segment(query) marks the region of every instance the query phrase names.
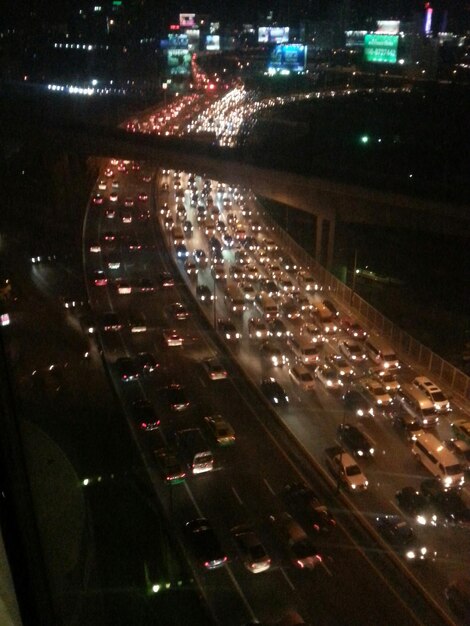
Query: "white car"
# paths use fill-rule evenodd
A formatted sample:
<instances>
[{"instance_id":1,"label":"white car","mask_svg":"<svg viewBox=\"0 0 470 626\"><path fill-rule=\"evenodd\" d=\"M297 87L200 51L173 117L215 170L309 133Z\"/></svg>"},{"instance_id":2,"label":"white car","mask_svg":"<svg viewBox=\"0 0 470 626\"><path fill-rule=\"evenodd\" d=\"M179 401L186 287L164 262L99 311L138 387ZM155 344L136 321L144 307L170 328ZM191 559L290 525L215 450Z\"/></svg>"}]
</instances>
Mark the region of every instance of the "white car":
<instances>
[{"instance_id":1,"label":"white car","mask_svg":"<svg viewBox=\"0 0 470 626\"><path fill-rule=\"evenodd\" d=\"M327 390L334 391L341 389L343 386L343 381L336 368L326 363L316 367L315 371L315 375L318 380L322 383Z\"/></svg>"},{"instance_id":2,"label":"white car","mask_svg":"<svg viewBox=\"0 0 470 626\"><path fill-rule=\"evenodd\" d=\"M364 390L368 396L376 405L381 406L389 406L393 402L392 398L385 388L382 383L372 378L368 378L362 381L362 385Z\"/></svg>"},{"instance_id":3,"label":"white car","mask_svg":"<svg viewBox=\"0 0 470 626\"><path fill-rule=\"evenodd\" d=\"M306 390L313 390L315 387L315 382L309 370L302 364L298 364L289 369L289 374L293 381L303 389Z\"/></svg>"},{"instance_id":4,"label":"white car","mask_svg":"<svg viewBox=\"0 0 470 626\"><path fill-rule=\"evenodd\" d=\"M99 183L98 184L98 189L101 191L103 191L107 189L107 181L104 179L100 179Z\"/></svg>"},{"instance_id":5,"label":"white car","mask_svg":"<svg viewBox=\"0 0 470 626\"><path fill-rule=\"evenodd\" d=\"M361 363L367 360L367 356L362 345L355 341L346 340L339 343L339 348L347 358L356 363Z\"/></svg>"},{"instance_id":6,"label":"white car","mask_svg":"<svg viewBox=\"0 0 470 626\"><path fill-rule=\"evenodd\" d=\"M163 329L163 337L165 342L167 346L172 347L176 347L183 346L184 341L182 336L174 329Z\"/></svg>"},{"instance_id":7,"label":"white car","mask_svg":"<svg viewBox=\"0 0 470 626\"><path fill-rule=\"evenodd\" d=\"M376 380L380 382L383 386L387 392L393 394L399 390L401 386L395 374L388 370L384 370L380 369L371 372Z\"/></svg>"}]
</instances>

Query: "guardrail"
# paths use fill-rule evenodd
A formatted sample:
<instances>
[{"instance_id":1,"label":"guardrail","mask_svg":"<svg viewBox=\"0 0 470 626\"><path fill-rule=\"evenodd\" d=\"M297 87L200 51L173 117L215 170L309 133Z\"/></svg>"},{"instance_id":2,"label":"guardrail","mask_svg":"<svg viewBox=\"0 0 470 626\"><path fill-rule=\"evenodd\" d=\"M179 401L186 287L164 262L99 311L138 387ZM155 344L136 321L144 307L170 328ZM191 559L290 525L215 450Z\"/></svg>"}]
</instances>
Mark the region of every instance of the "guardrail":
<instances>
[{"instance_id":1,"label":"guardrail","mask_svg":"<svg viewBox=\"0 0 470 626\"><path fill-rule=\"evenodd\" d=\"M327 270L298 244L289 234L276 223L262 203L262 199L256 197L256 201L265 222L276 234L279 239L293 254L299 262L311 268L315 276L330 293L362 322L370 329L388 339L397 350L398 354L405 355L417 366L431 373L433 378L441 382L456 395L466 400L470 400L470 377L453 365L416 340L408 333L400 328Z\"/></svg>"}]
</instances>

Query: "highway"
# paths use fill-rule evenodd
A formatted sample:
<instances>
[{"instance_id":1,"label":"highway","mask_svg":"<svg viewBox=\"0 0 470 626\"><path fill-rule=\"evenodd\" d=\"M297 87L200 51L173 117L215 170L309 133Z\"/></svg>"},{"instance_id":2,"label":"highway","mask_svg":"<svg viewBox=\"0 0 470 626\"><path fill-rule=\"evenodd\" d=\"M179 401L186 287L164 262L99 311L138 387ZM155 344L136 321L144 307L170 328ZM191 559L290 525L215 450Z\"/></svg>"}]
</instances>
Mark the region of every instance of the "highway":
<instances>
[{"instance_id":1,"label":"highway","mask_svg":"<svg viewBox=\"0 0 470 626\"><path fill-rule=\"evenodd\" d=\"M84 235L84 264L90 300L99 324L103 314L114 310L124 327L118 332L100 331L104 354L112 372L114 384L126 411L130 427L175 534L191 563L191 557L181 531L183 523L195 517L206 516L211 520L230 559L226 567L207 573L193 564L194 577L198 580L218 623L241 624L251 620L277 620L284 610L295 608L313 623L443 623L408 580L416 579L430 591L431 597L444 607L442 592L449 578L462 569L462 544L469 545L463 531L445 529L418 531L431 541L436 560L415 566L406 578L381 543L371 540L344 505L362 512L366 520L383 511L395 511L393 492L405 484L418 484L427 475L415 463L405 442L382 417L362 421L362 425L377 447L375 458L364 466L370 484L367 492L351 496L334 493L334 484L325 472L315 472L316 463L322 466L325 447L334 444L336 428L345 417L341 401L316 384L315 392L305 392L292 385L286 368L273 368L261 363L257 346L247 336L248 310L237 323L243 337L240 345L233 354L214 332L212 304L205 308L205 317L189 294L196 282L186 276L182 262L172 259L160 207L167 201L176 221L173 175L143 183L143 170L134 170L129 162L121 174L115 168L101 193L105 198L102 204L90 204ZM330 537L314 539L324 560L312 573L295 569L268 518L286 508L279 494L286 483L307 481L323 498L337 517L338 526ZM204 415L221 413L234 427L237 439L233 448L219 449L213 440L217 471L185 479L185 483L169 488L164 484L153 462L152 451L162 436L170 444L178 428L203 425ZM255 576L243 569L229 529L247 520L256 526L274 562L269 571ZM156 374L138 381L121 383L115 372L115 359L145 351L153 353L160 365ZM292 398L289 407L276 415L256 390L260 377L274 374ZM161 420L160 432L137 432L131 418L132 401L148 397ZM118 210L113 216L109 209L125 197L134 198L134 215L141 213L137 196L144 191L150 197L142 203L150 212L148 218L123 223ZM170 411L165 401L165 388L170 381L185 385L191 405L188 410L177 414ZM218 354L229 373L228 380L210 381L200 360ZM189 249L203 248L209 256L206 238L196 226L195 209L189 207L189 193L185 193L186 210L194 226L193 236L185 241ZM119 278L133 285L141 278L151 280L157 289L152 293L118 293ZM183 322L169 321L168 304L184 302L192 316ZM147 331L131 334L127 322L130 311L138 310L145 316ZM168 347L163 340L163 329L176 327L184 338L184 347ZM158 274L167 269L176 275L176 287L160 287ZM93 285L94 271L104 270L109 280L106 286ZM217 288L217 316L226 317L221 284ZM118 202L110 203L111 179L119 181ZM214 281L208 270L201 270L198 279L212 289ZM215 181L211 190L223 215L222 194L217 195ZM323 351L337 351L337 339L331 340ZM226 265L233 261L233 251L223 251ZM161 180L169 182L169 191L161 193ZM104 238L107 232L115 233L115 241ZM400 376L412 378L412 372L405 369ZM181 184L186 189L187 175L181 175Z\"/></svg>"}]
</instances>

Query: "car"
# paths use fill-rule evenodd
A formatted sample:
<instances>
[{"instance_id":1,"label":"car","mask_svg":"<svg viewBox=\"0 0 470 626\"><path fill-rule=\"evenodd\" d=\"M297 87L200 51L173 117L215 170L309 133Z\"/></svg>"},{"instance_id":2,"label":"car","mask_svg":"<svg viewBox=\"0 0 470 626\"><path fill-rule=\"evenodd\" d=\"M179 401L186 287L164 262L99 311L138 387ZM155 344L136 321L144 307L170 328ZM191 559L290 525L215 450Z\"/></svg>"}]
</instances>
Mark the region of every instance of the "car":
<instances>
[{"instance_id":1,"label":"car","mask_svg":"<svg viewBox=\"0 0 470 626\"><path fill-rule=\"evenodd\" d=\"M154 293L155 291L155 286L153 282L149 279L147 278L140 278L134 285L134 290L139 292L140 293Z\"/></svg>"},{"instance_id":2,"label":"car","mask_svg":"<svg viewBox=\"0 0 470 626\"><path fill-rule=\"evenodd\" d=\"M315 389L315 381L311 373L305 366L301 364L297 364L289 369L289 374L292 379L298 386L307 391Z\"/></svg>"},{"instance_id":3,"label":"car","mask_svg":"<svg viewBox=\"0 0 470 626\"><path fill-rule=\"evenodd\" d=\"M438 523L448 526L453 526L465 528L470 528L470 510L456 489L451 489L445 490L440 480L436 478L431 478L423 480L420 486L421 492L437 511Z\"/></svg>"},{"instance_id":4,"label":"car","mask_svg":"<svg viewBox=\"0 0 470 626\"><path fill-rule=\"evenodd\" d=\"M246 301L250 302L254 302L255 298L257 292L251 283L247 282L242 282L240 285L240 289Z\"/></svg>"},{"instance_id":5,"label":"car","mask_svg":"<svg viewBox=\"0 0 470 626\"><path fill-rule=\"evenodd\" d=\"M102 241L106 243L109 243L116 242L117 238L117 234L115 232L111 231L105 231L102 235Z\"/></svg>"},{"instance_id":6,"label":"car","mask_svg":"<svg viewBox=\"0 0 470 626\"><path fill-rule=\"evenodd\" d=\"M435 411L440 413L445 412L450 412L452 409L449 400L442 390L433 382L428 378L424 376L417 376L411 383L420 390L433 402Z\"/></svg>"},{"instance_id":7,"label":"car","mask_svg":"<svg viewBox=\"0 0 470 626\"><path fill-rule=\"evenodd\" d=\"M162 332L164 341L168 347L178 347L183 346L184 340L182 336L174 329L164 329Z\"/></svg>"},{"instance_id":8,"label":"car","mask_svg":"<svg viewBox=\"0 0 470 626\"><path fill-rule=\"evenodd\" d=\"M181 243L175 245L175 252L178 259L187 259L189 256L189 252L185 244Z\"/></svg>"},{"instance_id":9,"label":"car","mask_svg":"<svg viewBox=\"0 0 470 626\"><path fill-rule=\"evenodd\" d=\"M374 408L366 398L356 389L348 389L342 396L346 410L356 415L357 417L374 416Z\"/></svg>"},{"instance_id":10,"label":"car","mask_svg":"<svg viewBox=\"0 0 470 626\"><path fill-rule=\"evenodd\" d=\"M260 387L262 392L271 403L275 406L284 406L288 405L289 401L289 397L285 391L279 383L273 378L269 377L261 380Z\"/></svg>"},{"instance_id":11,"label":"car","mask_svg":"<svg viewBox=\"0 0 470 626\"><path fill-rule=\"evenodd\" d=\"M115 270L119 269L121 266L121 260L119 256L110 254L107 259L107 265L108 269Z\"/></svg>"},{"instance_id":12,"label":"car","mask_svg":"<svg viewBox=\"0 0 470 626\"><path fill-rule=\"evenodd\" d=\"M288 320L292 321L299 320L301 316L301 311L298 305L295 302L287 300L281 305L281 309L283 314Z\"/></svg>"},{"instance_id":13,"label":"car","mask_svg":"<svg viewBox=\"0 0 470 626\"><path fill-rule=\"evenodd\" d=\"M291 560L296 567L303 569L312 570L322 563L322 557L310 538L300 524L287 512L284 511L278 514L270 516L270 520L274 525L279 535L289 552Z\"/></svg>"},{"instance_id":14,"label":"car","mask_svg":"<svg viewBox=\"0 0 470 626\"><path fill-rule=\"evenodd\" d=\"M451 428L453 433L457 439L464 441L470 445L470 420L466 418L455 419L451 424Z\"/></svg>"},{"instance_id":15,"label":"car","mask_svg":"<svg viewBox=\"0 0 470 626\"><path fill-rule=\"evenodd\" d=\"M107 181L104 179L100 179L98 183L98 189L101 191L103 191L107 189Z\"/></svg>"},{"instance_id":16,"label":"car","mask_svg":"<svg viewBox=\"0 0 470 626\"><path fill-rule=\"evenodd\" d=\"M106 168L104 172L104 176L108 178L111 178L114 174L113 170L110 168Z\"/></svg>"},{"instance_id":17,"label":"car","mask_svg":"<svg viewBox=\"0 0 470 626\"><path fill-rule=\"evenodd\" d=\"M371 370L370 373L374 378L382 384L386 391L390 394L394 394L399 390L401 386L399 382L395 373L389 370L384 370L380 368L375 370Z\"/></svg>"},{"instance_id":18,"label":"car","mask_svg":"<svg viewBox=\"0 0 470 626\"><path fill-rule=\"evenodd\" d=\"M268 294L268 296L275 299L280 297L281 293L279 288L276 283L272 280L265 280L262 285L262 289Z\"/></svg>"},{"instance_id":19,"label":"car","mask_svg":"<svg viewBox=\"0 0 470 626\"><path fill-rule=\"evenodd\" d=\"M146 183L150 183L152 179L152 176L149 174L144 174L142 177L142 181Z\"/></svg>"},{"instance_id":20,"label":"car","mask_svg":"<svg viewBox=\"0 0 470 626\"><path fill-rule=\"evenodd\" d=\"M196 288L196 295L199 301L204 303L208 303L213 301L214 300L214 296L208 286L204 285L197 285Z\"/></svg>"},{"instance_id":21,"label":"car","mask_svg":"<svg viewBox=\"0 0 470 626\"><path fill-rule=\"evenodd\" d=\"M160 366L156 359L154 355L148 352L139 352L136 357L135 361L140 370L141 374L146 375L150 374L156 371Z\"/></svg>"},{"instance_id":22,"label":"car","mask_svg":"<svg viewBox=\"0 0 470 626\"><path fill-rule=\"evenodd\" d=\"M323 385L327 390L332 391L337 391L343 388L343 381L341 377L338 373L337 369L327 363L317 365L314 372L315 376Z\"/></svg>"},{"instance_id":23,"label":"car","mask_svg":"<svg viewBox=\"0 0 470 626\"><path fill-rule=\"evenodd\" d=\"M290 273L294 273L298 271L298 264L291 257L287 255L283 255L280 260L280 263L282 267L286 272Z\"/></svg>"},{"instance_id":24,"label":"car","mask_svg":"<svg viewBox=\"0 0 470 626\"><path fill-rule=\"evenodd\" d=\"M128 281L120 279L115 280L115 286L118 294L121 295L128 295L132 293L132 287L130 283Z\"/></svg>"},{"instance_id":25,"label":"car","mask_svg":"<svg viewBox=\"0 0 470 626\"><path fill-rule=\"evenodd\" d=\"M74 297L70 297L64 296L65 297L61 297L61 301L65 309L70 310L76 310L74 311L81 309L84 305L84 301L79 299L79 298Z\"/></svg>"},{"instance_id":26,"label":"car","mask_svg":"<svg viewBox=\"0 0 470 626\"><path fill-rule=\"evenodd\" d=\"M353 339L358 340L365 340L368 335L367 331L356 321L347 317L342 319L342 325L347 334Z\"/></svg>"},{"instance_id":27,"label":"car","mask_svg":"<svg viewBox=\"0 0 470 626\"><path fill-rule=\"evenodd\" d=\"M138 380L140 376L140 372L138 367L133 359L129 357L119 357L115 362L115 366L119 377L121 381L126 382L132 382Z\"/></svg>"},{"instance_id":28,"label":"car","mask_svg":"<svg viewBox=\"0 0 470 626\"><path fill-rule=\"evenodd\" d=\"M417 539L413 530L403 517L396 515L383 514L375 518L375 526L383 538L409 562L413 562L422 561L428 558L428 548Z\"/></svg>"},{"instance_id":29,"label":"car","mask_svg":"<svg viewBox=\"0 0 470 626\"><path fill-rule=\"evenodd\" d=\"M267 339L269 335L269 331L265 322L261 318L251 317L248 322L248 330L249 338L257 340L263 340Z\"/></svg>"},{"instance_id":30,"label":"car","mask_svg":"<svg viewBox=\"0 0 470 626\"><path fill-rule=\"evenodd\" d=\"M347 340L345 341L339 341L339 348L347 358L355 363L360 363L364 362L368 358L364 350L363 346L356 341Z\"/></svg>"},{"instance_id":31,"label":"car","mask_svg":"<svg viewBox=\"0 0 470 626\"><path fill-rule=\"evenodd\" d=\"M95 270L93 274L93 282L95 286L105 286L108 284L108 280L104 271L102 270Z\"/></svg>"},{"instance_id":32,"label":"car","mask_svg":"<svg viewBox=\"0 0 470 626\"><path fill-rule=\"evenodd\" d=\"M333 354L326 357L325 362L330 365L336 369L338 373L343 379L348 378L355 376L355 371L352 365L348 363L344 356L337 354Z\"/></svg>"},{"instance_id":33,"label":"car","mask_svg":"<svg viewBox=\"0 0 470 626\"><path fill-rule=\"evenodd\" d=\"M170 383L165 389L165 394L166 400L171 410L177 412L183 411L189 408L190 402L186 394L184 387L178 383Z\"/></svg>"},{"instance_id":34,"label":"car","mask_svg":"<svg viewBox=\"0 0 470 626\"><path fill-rule=\"evenodd\" d=\"M305 522L307 527L316 532L323 532L328 533L336 527L336 521L331 513L328 509L320 500L313 490L303 483L294 483L286 484L283 488L281 495L284 501L289 508Z\"/></svg>"},{"instance_id":35,"label":"car","mask_svg":"<svg viewBox=\"0 0 470 626\"><path fill-rule=\"evenodd\" d=\"M143 312L139 311L131 311L129 314L129 328L132 333L139 333L146 332L148 328L146 318Z\"/></svg>"},{"instance_id":36,"label":"car","mask_svg":"<svg viewBox=\"0 0 470 626\"><path fill-rule=\"evenodd\" d=\"M205 268L207 265L207 256L204 250L200 249L195 249L193 253L193 258L194 256L195 261L200 268Z\"/></svg>"},{"instance_id":37,"label":"car","mask_svg":"<svg viewBox=\"0 0 470 626\"><path fill-rule=\"evenodd\" d=\"M408 515L414 518L417 523L421 525L431 525L435 526L437 522L437 515L433 510L425 496L414 488L415 487L407 486L399 490L395 494L395 498L399 507Z\"/></svg>"},{"instance_id":38,"label":"car","mask_svg":"<svg viewBox=\"0 0 470 626\"><path fill-rule=\"evenodd\" d=\"M277 367L281 367L289 363L288 358L282 349L272 341L269 340L262 343L259 349L261 356L267 360L270 365Z\"/></svg>"},{"instance_id":39,"label":"car","mask_svg":"<svg viewBox=\"0 0 470 626\"><path fill-rule=\"evenodd\" d=\"M197 518L186 523L184 529L194 555L197 561L204 567L209 570L224 566L229 559L222 549L210 522L205 518Z\"/></svg>"},{"instance_id":40,"label":"car","mask_svg":"<svg viewBox=\"0 0 470 626\"><path fill-rule=\"evenodd\" d=\"M324 344L325 338L319 326L312 322L306 322L301 329L302 334L306 335L313 343L320 345Z\"/></svg>"},{"instance_id":41,"label":"car","mask_svg":"<svg viewBox=\"0 0 470 626\"><path fill-rule=\"evenodd\" d=\"M358 427L345 422L339 425L337 429L337 436L339 441L350 450L354 457L369 458L374 456L375 450L371 441Z\"/></svg>"},{"instance_id":42,"label":"car","mask_svg":"<svg viewBox=\"0 0 470 626\"><path fill-rule=\"evenodd\" d=\"M393 425L406 439L409 443L410 442L416 439L416 435L422 430L422 426L417 417L413 416L402 406L394 406L389 415Z\"/></svg>"},{"instance_id":43,"label":"car","mask_svg":"<svg viewBox=\"0 0 470 626\"><path fill-rule=\"evenodd\" d=\"M260 275L259 271L257 267L257 266L252 263L246 263L245 265L244 263L244 268L245 280L253 282L258 280Z\"/></svg>"},{"instance_id":44,"label":"car","mask_svg":"<svg viewBox=\"0 0 470 626\"><path fill-rule=\"evenodd\" d=\"M137 251L141 250L143 246L142 245L138 240L131 238L127 240L127 247L129 251Z\"/></svg>"},{"instance_id":45,"label":"car","mask_svg":"<svg viewBox=\"0 0 470 626\"><path fill-rule=\"evenodd\" d=\"M123 326L116 312L106 312L101 315L100 321L100 325L103 331L108 332L117 332L121 330Z\"/></svg>"},{"instance_id":46,"label":"car","mask_svg":"<svg viewBox=\"0 0 470 626\"><path fill-rule=\"evenodd\" d=\"M321 291L322 287L320 284L311 274L304 270L300 270L297 274L297 279L300 286L304 288L308 292L314 292Z\"/></svg>"},{"instance_id":47,"label":"car","mask_svg":"<svg viewBox=\"0 0 470 626\"><path fill-rule=\"evenodd\" d=\"M296 287L292 281L288 276L283 276L283 275L278 278L277 282L280 289L284 294L291 294L295 292L297 288Z\"/></svg>"},{"instance_id":48,"label":"car","mask_svg":"<svg viewBox=\"0 0 470 626\"><path fill-rule=\"evenodd\" d=\"M89 251L92 253L97 254L102 252L102 248L99 242L92 242L89 246Z\"/></svg>"},{"instance_id":49,"label":"car","mask_svg":"<svg viewBox=\"0 0 470 626\"><path fill-rule=\"evenodd\" d=\"M225 264L222 262L217 261L213 263L211 272L214 279L215 280L224 280L226 277Z\"/></svg>"},{"instance_id":50,"label":"car","mask_svg":"<svg viewBox=\"0 0 470 626\"><path fill-rule=\"evenodd\" d=\"M172 287L175 285L174 279L170 273L166 272L160 272L158 276L158 281L160 285L161 286L165 288Z\"/></svg>"},{"instance_id":51,"label":"car","mask_svg":"<svg viewBox=\"0 0 470 626\"><path fill-rule=\"evenodd\" d=\"M148 194L145 192L139 192L137 197L139 202L143 203L148 201Z\"/></svg>"},{"instance_id":52,"label":"car","mask_svg":"<svg viewBox=\"0 0 470 626\"><path fill-rule=\"evenodd\" d=\"M132 417L135 424L142 430L149 431L156 430L160 425L160 419L158 418L154 408L149 400L145 399L140 399L133 402L132 407Z\"/></svg>"},{"instance_id":53,"label":"car","mask_svg":"<svg viewBox=\"0 0 470 626\"><path fill-rule=\"evenodd\" d=\"M444 440L444 445L456 456L463 470L468 471L470 470L470 444L465 441L457 439Z\"/></svg>"},{"instance_id":54,"label":"car","mask_svg":"<svg viewBox=\"0 0 470 626\"><path fill-rule=\"evenodd\" d=\"M118 201L118 194L116 191L112 191L109 196L109 200L114 203Z\"/></svg>"},{"instance_id":55,"label":"car","mask_svg":"<svg viewBox=\"0 0 470 626\"><path fill-rule=\"evenodd\" d=\"M366 378L361 381L362 387L366 396L368 396L370 400L378 406L382 407L386 407L392 404L393 400L392 398L381 383L375 379L371 378Z\"/></svg>"},{"instance_id":56,"label":"car","mask_svg":"<svg viewBox=\"0 0 470 626\"><path fill-rule=\"evenodd\" d=\"M226 340L233 343L238 343L241 337L240 333L235 326L230 320L222 318L217 319L217 327L219 331Z\"/></svg>"},{"instance_id":57,"label":"car","mask_svg":"<svg viewBox=\"0 0 470 626\"><path fill-rule=\"evenodd\" d=\"M116 190L120 188L120 184L118 180L117 179L113 179L115 180L112 180L111 185L112 189Z\"/></svg>"},{"instance_id":58,"label":"car","mask_svg":"<svg viewBox=\"0 0 470 626\"><path fill-rule=\"evenodd\" d=\"M184 321L186 320L191 316L186 306L179 302L175 302L170 304L167 309L168 317L173 320L180 321Z\"/></svg>"},{"instance_id":59,"label":"car","mask_svg":"<svg viewBox=\"0 0 470 626\"><path fill-rule=\"evenodd\" d=\"M445 596L450 608L456 615L462 619L464 624L468 624L470 613L470 577L463 575L461 575L451 581L444 590Z\"/></svg>"},{"instance_id":60,"label":"car","mask_svg":"<svg viewBox=\"0 0 470 626\"><path fill-rule=\"evenodd\" d=\"M133 220L133 215L131 210L127 209L120 209L120 218L122 223L125 224L131 224Z\"/></svg>"},{"instance_id":61,"label":"car","mask_svg":"<svg viewBox=\"0 0 470 626\"><path fill-rule=\"evenodd\" d=\"M290 333L283 321L279 319L272 319L268 324L269 333L271 336L279 339L288 337Z\"/></svg>"},{"instance_id":62,"label":"car","mask_svg":"<svg viewBox=\"0 0 470 626\"><path fill-rule=\"evenodd\" d=\"M186 472L182 463L178 460L176 452L172 447L162 447L153 451L153 455L160 472L167 484L174 485L184 482L186 476Z\"/></svg>"},{"instance_id":63,"label":"car","mask_svg":"<svg viewBox=\"0 0 470 626\"><path fill-rule=\"evenodd\" d=\"M268 554L253 526L247 524L243 524L230 529L238 549L245 568L250 572L255 574L263 572L269 569L271 565L271 559Z\"/></svg>"},{"instance_id":64,"label":"car","mask_svg":"<svg viewBox=\"0 0 470 626\"><path fill-rule=\"evenodd\" d=\"M204 419L206 424L219 445L223 446L232 445L235 441L235 431L228 421L218 414L217 415L205 416Z\"/></svg>"},{"instance_id":65,"label":"car","mask_svg":"<svg viewBox=\"0 0 470 626\"><path fill-rule=\"evenodd\" d=\"M93 195L92 200L93 204L98 205L102 205L104 202L104 198L102 194L98 193L97 193Z\"/></svg>"},{"instance_id":66,"label":"car","mask_svg":"<svg viewBox=\"0 0 470 626\"><path fill-rule=\"evenodd\" d=\"M338 310L331 300L325 299L322 302L323 306L327 308L332 313L334 317L338 318L339 316L339 312Z\"/></svg>"},{"instance_id":67,"label":"car","mask_svg":"<svg viewBox=\"0 0 470 626\"><path fill-rule=\"evenodd\" d=\"M127 208L132 208L134 205L134 199L131 197L126 197L124 200L124 206Z\"/></svg>"},{"instance_id":68,"label":"car","mask_svg":"<svg viewBox=\"0 0 470 626\"><path fill-rule=\"evenodd\" d=\"M202 364L207 374L211 380L223 380L228 378L228 372L219 359L215 358L207 358L202 361Z\"/></svg>"},{"instance_id":69,"label":"car","mask_svg":"<svg viewBox=\"0 0 470 626\"><path fill-rule=\"evenodd\" d=\"M107 208L105 212L105 217L108 219L114 219L116 215L116 211L115 208Z\"/></svg>"}]
</instances>

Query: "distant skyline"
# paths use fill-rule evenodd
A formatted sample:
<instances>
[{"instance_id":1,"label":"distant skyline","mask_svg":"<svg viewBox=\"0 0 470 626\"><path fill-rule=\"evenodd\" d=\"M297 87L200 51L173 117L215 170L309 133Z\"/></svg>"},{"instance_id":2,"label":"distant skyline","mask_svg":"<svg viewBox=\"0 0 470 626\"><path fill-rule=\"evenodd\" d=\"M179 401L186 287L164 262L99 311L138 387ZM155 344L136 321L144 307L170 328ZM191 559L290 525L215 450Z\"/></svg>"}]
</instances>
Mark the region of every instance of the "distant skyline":
<instances>
[{"instance_id":1,"label":"distant skyline","mask_svg":"<svg viewBox=\"0 0 470 626\"><path fill-rule=\"evenodd\" d=\"M122 0L124 7L129 7L133 13L140 11L147 12L151 15L158 15L169 23L175 20L180 12L191 12L209 14L213 19L228 22L261 22L271 10L274 20L286 23L289 18L293 22L299 19L332 20L348 16L352 26L373 22L377 19L410 19L420 13L424 13L425 2L421 0L278 0L274 2L267 0L243 0L219 2L215 0ZM111 0L17 0L8 4L2 10L4 23L26 26L32 15L45 22L57 23L61 21L65 22L72 15L78 13L79 9L99 4L104 8L111 5ZM450 29L459 30L470 29L470 0L431 0L431 5L434 9L436 25L447 24Z\"/></svg>"}]
</instances>

